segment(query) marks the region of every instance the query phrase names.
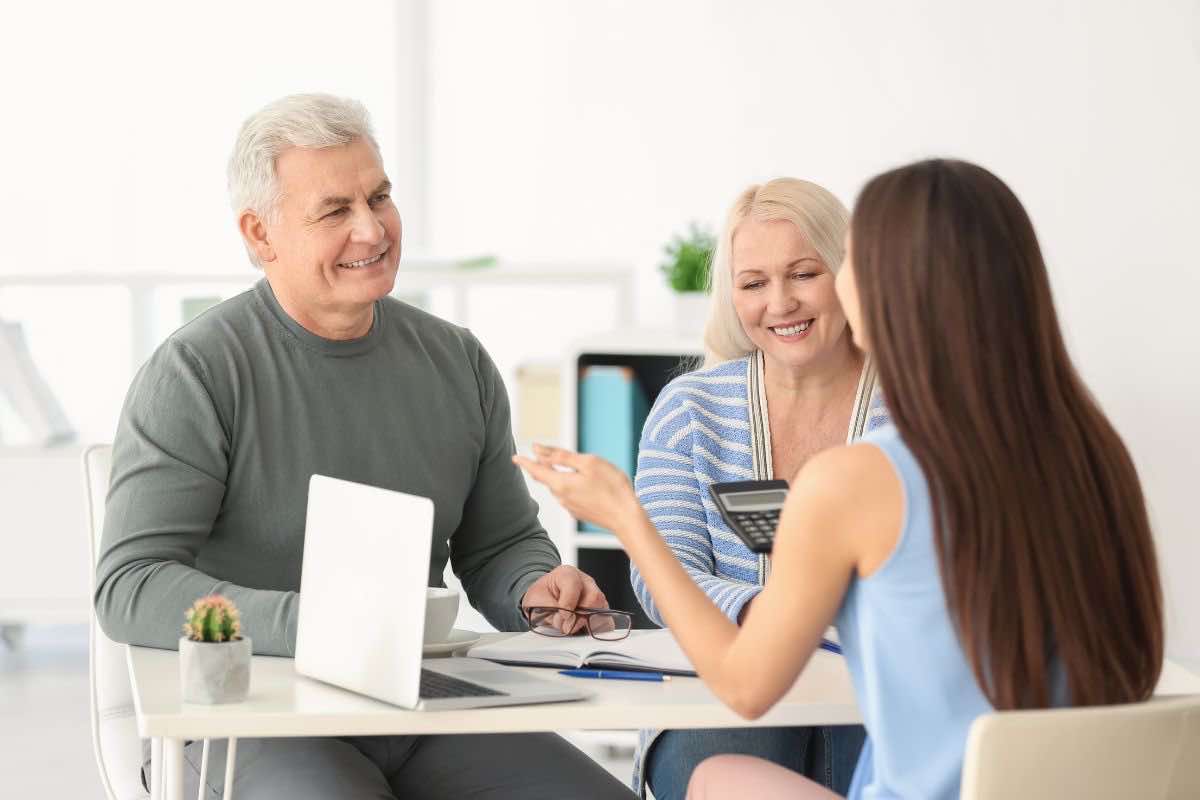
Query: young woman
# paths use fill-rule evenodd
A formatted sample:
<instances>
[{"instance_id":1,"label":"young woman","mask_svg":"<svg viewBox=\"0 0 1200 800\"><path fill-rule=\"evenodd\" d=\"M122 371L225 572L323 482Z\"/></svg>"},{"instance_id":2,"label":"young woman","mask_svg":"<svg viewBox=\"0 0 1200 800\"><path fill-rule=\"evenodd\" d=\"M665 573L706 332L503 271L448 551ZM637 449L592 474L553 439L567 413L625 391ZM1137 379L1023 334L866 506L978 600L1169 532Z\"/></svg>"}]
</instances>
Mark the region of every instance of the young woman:
<instances>
[{"instance_id":1,"label":"young woman","mask_svg":"<svg viewBox=\"0 0 1200 800\"><path fill-rule=\"evenodd\" d=\"M551 488L571 513L615 531L644 578L663 616L704 680L722 700L745 717L759 717L791 687L830 623L837 624L869 736L850 787L849 797L957 798L966 732L976 716L992 710L1133 702L1149 697L1161 668L1163 644L1162 600L1150 527L1136 471L1126 448L1079 378L1067 354L1052 303L1048 278L1030 220L1012 192L995 175L968 163L937 160L909 165L874 178L858 198L837 290L857 344L873 356L894 423L853 444L813 456L793 482L775 543L773 572L740 629L714 606L664 545L621 472L596 458L548 448L516 461ZM829 797L834 795L797 774L746 756L717 756L697 768L688 791L695 797Z\"/></svg>"},{"instance_id":2,"label":"young woman","mask_svg":"<svg viewBox=\"0 0 1200 800\"><path fill-rule=\"evenodd\" d=\"M815 183L787 177L748 187L735 199L721 234L713 262L710 311L705 333L706 361L702 368L676 378L660 393L642 434L635 491L647 515L684 569L731 621L744 619L771 570L771 558L751 552L729 528L707 498L706 486L713 482L781 478L789 481L816 452L853 441L888 421L873 367L854 343L834 287L835 274L842 263L849 213L836 197ZM683 800L693 770L708 757L726 752L754 755L799 772L835 790L846 792L865 737L862 726L842 726L643 731L633 782L638 791L648 782L656 800ZM648 616L660 625L666 624L635 564L632 570L632 585Z\"/></svg>"}]
</instances>

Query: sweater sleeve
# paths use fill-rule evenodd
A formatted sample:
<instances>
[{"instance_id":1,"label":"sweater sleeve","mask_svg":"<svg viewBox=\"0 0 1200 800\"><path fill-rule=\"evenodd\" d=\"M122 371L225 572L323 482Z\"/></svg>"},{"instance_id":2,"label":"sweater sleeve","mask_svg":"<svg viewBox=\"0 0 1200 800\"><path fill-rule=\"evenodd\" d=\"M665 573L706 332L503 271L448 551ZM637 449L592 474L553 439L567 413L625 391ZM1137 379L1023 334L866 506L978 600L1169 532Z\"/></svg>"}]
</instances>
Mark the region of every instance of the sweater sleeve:
<instances>
[{"instance_id":1,"label":"sweater sleeve","mask_svg":"<svg viewBox=\"0 0 1200 800\"><path fill-rule=\"evenodd\" d=\"M693 454L694 426L682 392L663 391L647 419L640 441L637 472L634 483L636 494L654 526L689 575L723 613L735 622L745 605L762 590L760 586L716 576L713 544L704 506L704 496L711 481L701 477L702 471L696 469ZM665 623L637 567L631 563L631 580L635 594L649 617L660 626Z\"/></svg>"},{"instance_id":2,"label":"sweater sleeve","mask_svg":"<svg viewBox=\"0 0 1200 800\"><path fill-rule=\"evenodd\" d=\"M461 523L450 539L451 567L462 583L470 601L498 630L523 630L527 627L517 608L529 585L561 563L559 554L537 518L538 508L519 469L510 459L515 452L507 393L497 368L482 347L475 342L478 351L476 367L485 432L484 446L474 484L464 505Z\"/></svg>"},{"instance_id":3,"label":"sweater sleeve","mask_svg":"<svg viewBox=\"0 0 1200 800\"><path fill-rule=\"evenodd\" d=\"M210 536L226 490L230 435L213 402L202 366L181 343L168 339L139 372L128 393L114 441L111 477L93 600L100 625L111 639L129 644L176 649L186 609L200 596L219 592L235 602L256 654L293 656L298 608L297 593L256 589L219 580L195 568L196 558Z\"/></svg>"}]
</instances>

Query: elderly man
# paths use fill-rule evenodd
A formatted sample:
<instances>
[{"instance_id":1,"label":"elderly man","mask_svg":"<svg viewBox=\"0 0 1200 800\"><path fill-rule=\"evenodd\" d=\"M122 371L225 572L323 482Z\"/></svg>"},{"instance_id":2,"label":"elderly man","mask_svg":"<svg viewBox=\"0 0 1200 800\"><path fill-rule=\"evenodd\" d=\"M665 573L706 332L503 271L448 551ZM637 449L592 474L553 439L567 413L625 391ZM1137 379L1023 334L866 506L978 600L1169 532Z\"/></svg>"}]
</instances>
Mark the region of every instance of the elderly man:
<instances>
[{"instance_id":1,"label":"elderly man","mask_svg":"<svg viewBox=\"0 0 1200 800\"><path fill-rule=\"evenodd\" d=\"M364 107L355 102L322 95L299 95L273 102L245 122L230 162L229 181L238 224L251 257L266 273L254 288L216 307L169 337L142 368L129 391L117 431L95 600L100 625L116 641L174 649L185 609L198 597L217 591L236 601L257 654L294 654L308 479L315 472L429 497L437 509L429 585L439 585L448 558L475 606L499 629L523 629L518 605L606 606L592 578L559 562L519 472L510 460L513 449L506 392L494 364L471 333L390 298L401 252L401 222ZM242 740L235 789L239 798L518 797L630 797L627 789L558 736L514 735ZM215 746L208 781L222 777L223 748ZM190 764L199 765L198 741L185 750Z\"/></svg>"}]
</instances>

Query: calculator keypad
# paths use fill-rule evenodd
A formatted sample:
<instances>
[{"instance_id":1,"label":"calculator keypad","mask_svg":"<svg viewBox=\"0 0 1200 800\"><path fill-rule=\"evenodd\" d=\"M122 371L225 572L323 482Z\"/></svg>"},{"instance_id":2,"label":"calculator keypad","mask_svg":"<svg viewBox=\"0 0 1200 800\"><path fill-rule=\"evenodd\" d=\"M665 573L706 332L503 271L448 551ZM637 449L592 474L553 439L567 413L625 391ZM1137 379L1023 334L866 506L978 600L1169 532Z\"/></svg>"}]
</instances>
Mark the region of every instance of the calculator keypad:
<instances>
[{"instance_id":1,"label":"calculator keypad","mask_svg":"<svg viewBox=\"0 0 1200 800\"><path fill-rule=\"evenodd\" d=\"M734 514L738 526L755 545L766 546L770 544L779 520L779 510L770 510L768 511L742 512Z\"/></svg>"}]
</instances>

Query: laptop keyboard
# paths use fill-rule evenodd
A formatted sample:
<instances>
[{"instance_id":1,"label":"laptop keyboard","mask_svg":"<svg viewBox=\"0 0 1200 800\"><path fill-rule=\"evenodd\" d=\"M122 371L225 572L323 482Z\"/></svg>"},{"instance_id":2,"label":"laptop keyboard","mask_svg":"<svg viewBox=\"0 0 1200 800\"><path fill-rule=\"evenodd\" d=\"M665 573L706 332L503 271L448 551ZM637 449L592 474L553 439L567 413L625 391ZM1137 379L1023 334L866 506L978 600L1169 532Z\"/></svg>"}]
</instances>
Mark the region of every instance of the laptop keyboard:
<instances>
[{"instance_id":1,"label":"laptop keyboard","mask_svg":"<svg viewBox=\"0 0 1200 800\"><path fill-rule=\"evenodd\" d=\"M506 696L507 693L494 690L477 684L423 668L421 672L421 678L419 694L422 699L437 699L469 697Z\"/></svg>"}]
</instances>

